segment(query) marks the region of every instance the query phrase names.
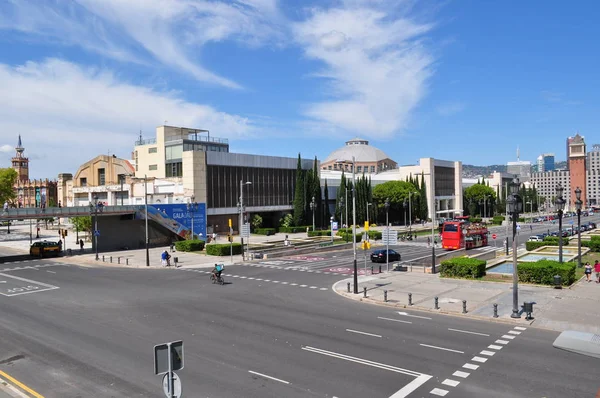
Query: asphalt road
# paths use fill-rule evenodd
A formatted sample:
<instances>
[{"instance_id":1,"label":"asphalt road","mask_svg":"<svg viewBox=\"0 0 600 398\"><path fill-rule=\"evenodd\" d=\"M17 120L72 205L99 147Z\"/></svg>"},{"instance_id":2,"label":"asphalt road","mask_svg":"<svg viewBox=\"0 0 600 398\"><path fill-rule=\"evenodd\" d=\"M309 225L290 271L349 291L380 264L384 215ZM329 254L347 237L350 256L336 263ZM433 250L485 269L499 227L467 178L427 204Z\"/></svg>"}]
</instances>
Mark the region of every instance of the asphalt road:
<instances>
[{"instance_id":1,"label":"asphalt road","mask_svg":"<svg viewBox=\"0 0 600 398\"><path fill-rule=\"evenodd\" d=\"M511 325L471 320L423 312L401 314L394 310L343 299L331 290L332 284L342 278L353 253L346 251L324 256L298 256L257 264L228 267L225 272L226 286L211 285L207 271L199 270L93 268L63 265L41 260L0 265L0 368L46 397L162 397L161 377L153 374L153 345L182 339L184 343L185 368L179 371L185 397L416 397L431 396L468 397L590 397L598 390L597 360L556 350L551 345L558 333L533 329L517 330Z\"/></svg>"}]
</instances>

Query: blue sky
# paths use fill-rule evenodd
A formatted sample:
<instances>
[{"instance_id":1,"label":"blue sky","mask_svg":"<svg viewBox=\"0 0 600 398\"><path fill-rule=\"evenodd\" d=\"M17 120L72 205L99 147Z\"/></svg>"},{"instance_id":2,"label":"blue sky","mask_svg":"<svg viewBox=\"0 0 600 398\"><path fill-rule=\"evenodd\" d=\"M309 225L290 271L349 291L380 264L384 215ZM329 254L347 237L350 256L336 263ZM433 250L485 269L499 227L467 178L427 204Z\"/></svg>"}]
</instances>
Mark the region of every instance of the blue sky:
<instances>
[{"instance_id":1,"label":"blue sky","mask_svg":"<svg viewBox=\"0 0 600 398\"><path fill-rule=\"evenodd\" d=\"M31 161L31 177L55 177L59 172L75 172L80 164L103 152L129 158L140 129L145 137L153 137L156 125L164 124L209 129L212 135L230 139L231 151L258 154L322 159L353 137L365 138L400 164L415 164L420 157L433 157L477 165L504 164L515 159L518 146L522 160L534 161L540 153L555 152L557 160L565 160L565 138L578 132L586 137L589 149L595 142L599 119L598 82L600 29L596 20L600 7L596 2L533 1L529 2L355 0L323 1L244 0L230 1L182 0L118 0L42 1L7 0L0 2L0 140L0 158L6 167L20 133Z\"/></svg>"}]
</instances>

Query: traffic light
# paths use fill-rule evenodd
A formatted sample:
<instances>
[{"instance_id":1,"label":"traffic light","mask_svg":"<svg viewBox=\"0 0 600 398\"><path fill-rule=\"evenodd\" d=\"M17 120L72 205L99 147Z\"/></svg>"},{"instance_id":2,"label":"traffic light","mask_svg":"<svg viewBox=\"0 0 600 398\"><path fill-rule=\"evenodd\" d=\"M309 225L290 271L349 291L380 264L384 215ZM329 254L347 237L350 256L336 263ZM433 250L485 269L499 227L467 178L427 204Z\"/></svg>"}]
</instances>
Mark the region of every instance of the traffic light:
<instances>
[{"instance_id":1,"label":"traffic light","mask_svg":"<svg viewBox=\"0 0 600 398\"><path fill-rule=\"evenodd\" d=\"M67 237L68 235L68 231L69 230L65 229L63 231L63 237Z\"/></svg>"},{"instance_id":2,"label":"traffic light","mask_svg":"<svg viewBox=\"0 0 600 398\"><path fill-rule=\"evenodd\" d=\"M228 225L230 229L232 226L232 219L228 219Z\"/></svg>"},{"instance_id":3,"label":"traffic light","mask_svg":"<svg viewBox=\"0 0 600 398\"><path fill-rule=\"evenodd\" d=\"M228 235L227 237L229 242L233 242L233 236L232 235Z\"/></svg>"}]
</instances>

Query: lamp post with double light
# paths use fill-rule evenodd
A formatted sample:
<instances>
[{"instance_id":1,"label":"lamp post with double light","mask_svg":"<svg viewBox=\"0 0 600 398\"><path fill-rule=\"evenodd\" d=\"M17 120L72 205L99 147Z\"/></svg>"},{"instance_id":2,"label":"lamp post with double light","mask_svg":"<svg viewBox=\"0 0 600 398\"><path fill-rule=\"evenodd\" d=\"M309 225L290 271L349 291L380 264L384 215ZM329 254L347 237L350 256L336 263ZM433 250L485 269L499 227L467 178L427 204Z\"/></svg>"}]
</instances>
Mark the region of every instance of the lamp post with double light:
<instances>
[{"instance_id":1,"label":"lamp post with double light","mask_svg":"<svg viewBox=\"0 0 600 398\"><path fill-rule=\"evenodd\" d=\"M355 175L356 177L355 168L355 158L353 155L352 160L352 216L353 222L352 229L353 251L354 280L354 294L358 294L358 286L357 263L357 258L356 235L356 188Z\"/></svg>"},{"instance_id":2,"label":"lamp post with double light","mask_svg":"<svg viewBox=\"0 0 600 398\"><path fill-rule=\"evenodd\" d=\"M94 234L95 256L95 260L99 261L98 246L98 196L94 196L93 201L89 204L90 208L90 212L93 212L94 216Z\"/></svg>"},{"instance_id":3,"label":"lamp post with double light","mask_svg":"<svg viewBox=\"0 0 600 398\"><path fill-rule=\"evenodd\" d=\"M576 200L575 202L577 214L578 228L578 267L580 268L582 267L581 258L581 211L583 203L581 199L581 190L578 186L575 190Z\"/></svg>"},{"instance_id":4,"label":"lamp post with double light","mask_svg":"<svg viewBox=\"0 0 600 398\"><path fill-rule=\"evenodd\" d=\"M389 223L388 216L390 205L389 198L386 198L384 205L386 213L386 232L387 236L386 243L386 269L388 273L389 271Z\"/></svg>"},{"instance_id":5,"label":"lamp post with double light","mask_svg":"<svg viewBox=\"0 0 600 398\"><path fill-rule=\"evenodd\" d=\"M367 225L371 226L370 225L369 212L369 207L373 204L371 203L367 203L366 207L366 211Z\"/></svg>"},{"instance_id":6,"label":"lamp post with double light","mask_svg":"<svg viewBox=\"0 0 600 398\"><path fill-rule=\"evenodd\" d=\"M412 213L411 202L411 198L412 194L416 194L417 192L412 191L410 192L409 193L409 212L408 210L409 216L409 235L412 235Z\"/></svg>"},{"instance_id":7,"label":"lamp post with double light","mask_svg":"<svg viewBox=\"0 0 600 398\"><path fill-rule=\"evenodd\" d=\"M315 230L315 211L316 207L315 198L313 195L311 202L310 203L310 208L312 212L312 227L313 233Z\"/></svg>"},{"instance_id":8,"label":"lamp post with double light","mask_svg":"<svg viewBox=\"0 0 600 398\"><path fill-rule=\"evenodd\" d=\"M566 202L563 196L564 189L560 183L556 187L556 191L555 208L557 212L559 221L558 239L559 247L559 263L563 263L563 237L562 224L563 210Z\"/></svg>"},{"instance_id":9,"label":"lamp post with double light","mask_svg":"<svg viewBox=\"0 0 600 398\"><path fill-rule=\"evenodd\" d=\"M240 200L238 206L240 213L239 226L240 224L240 232L242 248L242 257L245 261L246 255L244 249L244 244L242 231L242 227L245 225L244 220L244 186L252 184L252 182L248 181L244 182L243 180L240 180ZM248 239L247 246L249 250L249 234Z\"/></svg>"},{"instance_id":10,"label":"lamp post with double light","mask_svg":"<svg viewBox=\"0 0 600 398\"><path fill-rule=\"evenodd\" d=\"M344 197L340 197L339 201L340 213L340 224L339 228L343 228L344 226L344 205L345 207ZM346 225L348 221L347 216L347 212L346 214ZM347 241L347 235L346 237L346 243ZM347 191L346 194L347 196Z\"/></svg>"},{"instance_id":11,"label":"lamp post with double light","mask_svg":"<svg viewBox=\"0 0 600 398\"><path fill-rule=\"evenodd\" d=\"M523 212L523 203L519 194L520 182L517 176L510 184L510 194L507 198L506 203L506 209L512 218L512 240L513 274L513 305L511 318L520 318L520 315L518 305L518 279L517 256L517 222L519 214Z\"/></svg>"},{"instance_id":12,"label":"lamp post with double light","mask_svg":"<svg viewBox=\"0 0 600 398\"><path fill-rule=\"evenodd\" d=\"M198 203L194 201L195 197L193 196L192 196L189 201L186 205L187 210L190 215L191 219L191 239L193 240L195 239L194 220L194 215L196 212L198 208Z\"/></svg>"},{"instance_id":13,"label":"lamp post with double light","mask_svg":"<svg viewBox=\"0 0 600 398\"><path fill-rule=\"evenodd\" d=\"M406 198L403 203L404 215L404 229L406 229L406 213L408 204L406 200Z\"/></svg>"},{"instance_id":14,"label":"lamp post with double light","mask_svg":"<svg viewBox=\"0 0 600 398\"><path fill-rule=\"evenodd\" d=\"M333 226L334 218L332 215L330 218L330 227L331 243L333 244L334 239Z\"/></svg>"}]
</instances>

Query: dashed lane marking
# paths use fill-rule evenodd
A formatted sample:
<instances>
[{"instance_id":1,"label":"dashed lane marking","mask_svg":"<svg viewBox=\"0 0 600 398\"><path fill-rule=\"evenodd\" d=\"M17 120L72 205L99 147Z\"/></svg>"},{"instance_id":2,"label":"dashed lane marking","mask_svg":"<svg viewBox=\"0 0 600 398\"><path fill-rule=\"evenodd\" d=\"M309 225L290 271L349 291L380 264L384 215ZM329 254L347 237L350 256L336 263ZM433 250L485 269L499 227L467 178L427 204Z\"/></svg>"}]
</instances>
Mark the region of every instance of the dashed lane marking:
<instances>
[{"instance_id":1,"label":"dashed lane marking","mask_svg":"<svg viewBox=\"0 0 600 398\"><path fill-rule=\"evenodd\" d=\"M403 323L412 324L412 322L403 320L389 318L383 317L379 317L378 315L378 319L386 320L396 322Z\"/></svg>"},{"instance_id":2,"label":"dashed lane marking","mask_svg":"<svg viewBox=\"0 0 600 398\"><path fill-rule=\"evenodd\" d=\"M471 373L459 371L455 371L453 374L453 376L464 378L467 378L470 374Z\"/></svg>"},{"instance_id":3,"label":"dashed lane marking","mask_svg":"<svg viewBox=\"0 0 600 398\"><path fill-rule=\"evenodd\" d=\"M449 391L438 388L434 388L434 389L430 391L430 393L439 396L446 396Z\"/></svg>"},{"instance_id":4,"label":"dashed lane marking","mask_svg":"<svg viewBox=\"0 0 600 398\"><path fill-rule=\"evenodd\" d=\"M522 327L517 326L513 328L516 330L523 331L527 329L528 328Z\"/></svg>"},{"instance_id":5,"label":"dashed lane marking","mask_svg":"<svg viewBox=\"0 0 600 398\"><path fill-rule=\"evenodd\" d=\"M509 341L503 340L499 340L501 339L497 340L496 339L495 343L505 345L509 343Z\"/></svg>"},{"instance_id":6,"label":"dashed lane marking","mask_svg":"<svg viewBox=\"0 0 600 398\"><path fill-rule=\"evenodd\" d=\"M451 387L455 387L461 382L450 379L446 379L441 383L444 385L453 386Z\"/></svg>"},{"instance_id":7,"label":"dashed lane marking","mask_svg":"<svg viewBox=\"0 0 600 398\"><path fill-rule=\"evenodd\" d=\"M457 353L464 354L464 352L462 351L452 349L441 347L431 345L423 344L418 344L421 346L435 349L447 351Z\"/></svg>"},{"instance_id":8,"label":"dashed lane marking","mask_svg":"<svg viewBox=\"0 0 600 398\"><path fill-rule=\"evenodd\" d=\"M489 345L488 348L496 350L498 350L502 349L503 346L493 345Z\"/></svg>"},{"instance_id":9,"label":"dashed lane marking","mask_svg":"<svg viewBox=\"0 0 600 398\"><path fill-rule=\"evenodd\" d=\"M462 367L468 369L473 370L477 370L479 367L479 365L471 364L472 363L467 363L462 366Z\"/></svg>"},{"instance_id":10,"label":"dashed lane marking","mask_svg":"<svg viewBox=\"0 0 600 398\"><path fill-rule=\"evenodd\" d=\"M491 356L495 355L495 352L484 350L479 353L482 355Z\"/></svg>"},{"instance_id":11,"label":"dashed lane marking","mask_svg":"<svg viewBox=\"0 0 600 398\"><path fill-rule=\"evenodd\" d=\"M515 338L515 336L509 335L503 335L502 337L503 339L507 339L511 340Z\"/></svg>"},{"instance_id":12,"label":"dashed lane marking","mask_svg":"<svg viewBox=\"0 0 600 398\"><path fill-rule=\"evenodd\" d=\"M476 356L471 359L471 360L475 362L484 363L487 361L487 358L484 358Z\"/></svg>"},{"instance_id":13,"label":"dashed lane marking","mask_svg":"<svg viewBox=\"0 0 600 398\"><path fill-rule=\"evenodd\" d=\"M450 331L451 331L463 333L476 335L489 337L490 335L488 334L476 332L469 331L456 329L450 328L447 329Z\"/></svg>"}]
</instances>

